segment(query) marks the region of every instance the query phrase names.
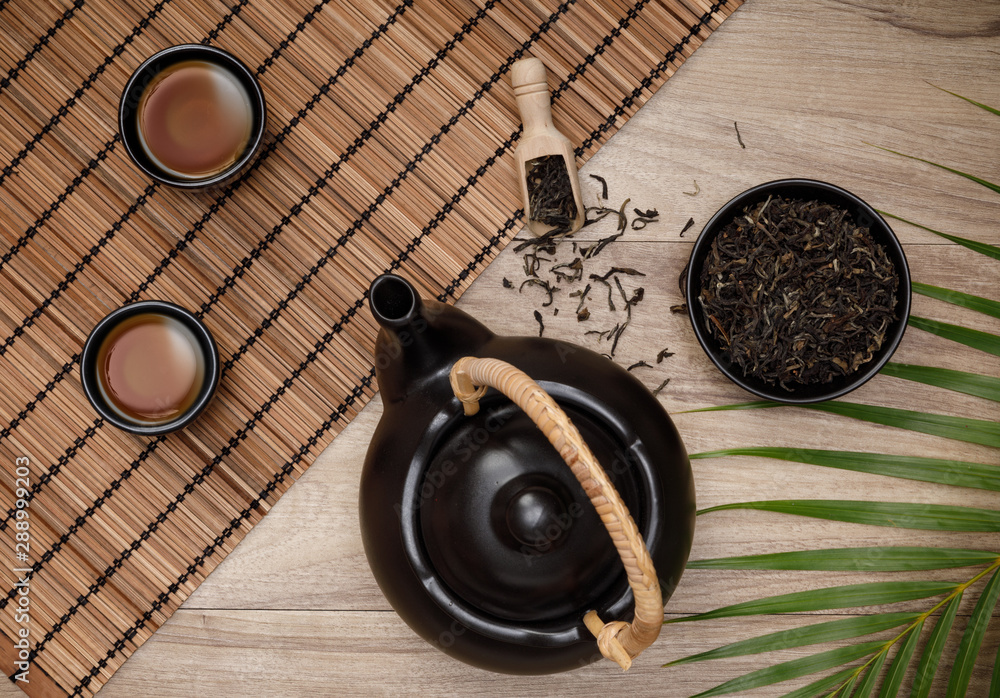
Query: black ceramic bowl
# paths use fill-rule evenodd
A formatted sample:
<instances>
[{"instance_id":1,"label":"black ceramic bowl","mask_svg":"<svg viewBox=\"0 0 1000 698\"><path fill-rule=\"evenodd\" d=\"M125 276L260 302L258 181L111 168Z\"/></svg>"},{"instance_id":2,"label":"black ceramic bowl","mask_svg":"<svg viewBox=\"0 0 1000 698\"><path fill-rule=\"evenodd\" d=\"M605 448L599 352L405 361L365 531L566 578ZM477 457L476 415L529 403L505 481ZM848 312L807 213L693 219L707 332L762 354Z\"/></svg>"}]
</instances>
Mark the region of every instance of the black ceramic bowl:
<instances>
[{"instance_id":1,"label":"black ceramic bowl","mask_svg":"<svg viewBox=\"0 0 1000 698\"><path fill-rule=\"evenodd\" d=\"M168 433L186 427L203 411L210 401L218 384L221 371L217 346L207 327L194 314L179 306L165 301L151 300L122 306L105 317L92 330L84 345L80 360L82 385L88 400L103 419L119 428L131 433L150 436ZM145 313L160 314L180 322L192 332L198 343L198 349L204 362L204 376L200 390L191 405L179 416L167 422L145 423L128 420L110 407L99 385L97 373L98 353L103 341L118 324L130 317Z\"/></svg>"},{"instance_id":2,"label":"black ceramic bowl","mask_svg":"<svg viewBox=\"0 0 1000 698\"><path fill-rule=\"evenodd\" d=\"M743 192L724 205L706 224L692 251L685 283L688 312L697 339L714 364L737 385L760 397L787 404L802 404L818 402L842 396L860 386L877 374L895 351L904 333L910 311L911 289L909 270L902 247L887 223L871 206L850 192L828 183L805 179L787 179L765 183ZM723 228L747 207L765 200L771 196L821 201L847 210L858 225L869 227L874 241L884 248L898 275L896 319L888 328L884 342L872 359L850 374L836 377L829 383L795 384L790 391L755 377L744 375L742 368L725 357L718 342L707 327L700 298L702 268L713 241Z\"/></svg>"},{"instance_id":3,"label":"black ceramic bowl","mask_svg":"<svg viewBox=\"0 0 1000 698\"><path fill-rule=\"evenodd\" d=\"M167 48L153 55L139 66L127 82L121 96L119 108L119 126L121 138L130 157L137 167L154 180L175 187L190 189L198 189L221 184L235 178L248 169L258 154L262 145L266 126L266 105L263 92L253 72L234 56L218 48L197 44L185 44ZM200 179L180 178L161 169L147 154L140 141L137 111L144 90L154 77L170 66L186 60L200 60L223 67L233 74L242 84L250 98L253 119L249 141L242 155L228 168L214 175Z\"/></svg>"}]
</instances>

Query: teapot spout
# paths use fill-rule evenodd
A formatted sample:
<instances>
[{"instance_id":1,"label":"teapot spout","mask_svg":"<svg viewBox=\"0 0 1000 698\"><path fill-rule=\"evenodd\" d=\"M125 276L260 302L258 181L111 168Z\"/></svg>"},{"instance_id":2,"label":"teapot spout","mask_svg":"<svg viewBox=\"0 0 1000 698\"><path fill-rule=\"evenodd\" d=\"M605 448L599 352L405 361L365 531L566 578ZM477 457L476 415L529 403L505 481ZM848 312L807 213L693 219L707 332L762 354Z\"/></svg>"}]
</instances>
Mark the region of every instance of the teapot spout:
<instances>
[{"instance_id":1,"label":"teapot spout","mask_svg":"<svg viewBox=\"0 0 1000 698\"><path fill-rule=\"evenodd\" d=\"M389 331L395 331L406 328L418 317L422 304L421 300L414 287L407 281L401 277L391 274L383 274L376 278L371 285L369 294L371 311L379 325Z\"/></svg>"},{"instance_id":2,"label":"teapot spout","mask_svg":"<svg viewBox=\"0 0 1000 698\"><path fill-rule=\"evenodd\" d=\"M384 274L374 280L369 291L369 301L372 315L381 328L375 344L375 367L379 389L387 406L418 392L437 395L438 390L444 394L443 402L450 400L450 384L447 376L452 364L461 356L475 353L480 346L494 336L488 329L461 311L432 299L423 300L410 282L398 275Z\"/></svg>"}]
</instances>

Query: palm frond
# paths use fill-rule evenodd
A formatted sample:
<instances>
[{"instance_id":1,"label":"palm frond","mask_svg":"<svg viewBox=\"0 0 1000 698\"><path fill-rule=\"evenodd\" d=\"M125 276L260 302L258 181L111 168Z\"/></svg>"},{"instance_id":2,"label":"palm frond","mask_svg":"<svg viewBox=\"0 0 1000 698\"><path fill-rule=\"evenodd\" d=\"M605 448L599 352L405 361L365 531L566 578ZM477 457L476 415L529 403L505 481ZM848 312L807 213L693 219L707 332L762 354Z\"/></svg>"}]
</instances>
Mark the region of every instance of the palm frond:
<instances>
[{"instance_id":1,"label":"palm frond","mask_svg":"<svg viewBox=\"0 0 1000 698\"><path fill-rule=\"evenodd\" d=\"M1000 401L1000 378L980 374L936 367L888 362L881 368L881 374L921 383L995 401Z\"/></svg>"},{"instance_id":2,"label":"palm frond","mask_svg":"<svg viewBox=\"0 0 1000 698\"><path fill-rule=\"evenodd\" d=\"M907 631L906 638L898 650L891 664L880 692L880 696L896 696L914 654L924 622L922 620Z\"/></svg>"},{"instance_id":3,"label":"palm frond","mask_svg":"<svg viewBox=\"0 0 1000 698\"><path fill-rule=\"evenodd\" d=\"M989 333L935 320L915 316L911 314L908 320L908 325L996 356L1000 356L1000 337Z\"/></svg>"},{"instance_id":4,"label":"palm frond","mask_svg":"<svg viewBox=\"0 0 1000 698\"><path fill-rule=\"evenodd\" d=\"M758 510L854 523L887 527L960 532L1000 532L1000 511L949 505L868 501L834 500L773 500L735 503L715 506L698 511L698 515L725 510Z\"/></svg>"},{"instance_id":5,"label":"palm frond","mask_svg":"<svg viewBox=\"0 0 1000 698\"><path fill-rule=\"evenodd\" d=\"M994 108L971 99L951 91L928 82L933 87L947 93L959 98L984 110L993 114L1000 116L1000 111Z\"/></svg>"},{"instance_id":6,"label":"palm frond","mask_svg":"<svg viewBox=\"0 0 1000 698\"><path fill-rule=\"evenodd\" d=\"M799 408L827 412L875 423L993 447L1000 447L1000 424L993 421L957 417L946 415L840 401L830 401L819 403L797 406ZM779 403L768 401L753 401L749 402L690 410L688 413L785 407Z\"/></svg>"},{"instance_id":7,"label":"palm frond","mask_svg":"<svg viewBox=\"0 0 1000 698\"><path fill-rule=\"evenodd\" d=\"M736 604L695 615L665 620L666 624L721 618L779 613L801 613L811 611L870 606L909 601L948 594L957 588L957 584L946 582L908 581L864 583L816 589L774 596Z\"/></svg>"},{"instance_id":8,"label":"palm frond","mask_svg":"<svg viewBox=\"0 0 1000 698\"><path fill-rule=\"evenodd\" d=\"M878 654L868 668L867 672L861 680L854 694L853 698L868 698L871 694L876 684L879 675L886 660L888 648L886 648Z\"/></svg>"},{"instance_id":9,"label":"palm frond","mask_svg":"<svg viewBox=\"0 0 1000 698\"><path fill-rule=\"evenodd\" d=\"M946 459L871 453L866 452L774 447L742 447L696 453L689 456L691 460L731 456L756 456L827 467L926 482L996 491L1000 491L1000 466Z\"/></svg>"},{"instance_id":10,"label":"palm frond","mask_svg":"<svg viewBox=\"0 0 1000 698\"><path fill-rule=\"evenodd\" d=\"M996 259L1000 259L1000 247L997 246L979 242L942 232L885 211L876 209L879 214L908 224L932 233L974 251Z\"/></svg>"},{"instance_id":11,"label":"palm frond","mask_svg":"<svg viewBox=\"0 0 1000 698\"><path fill-rule=\"evenodd\" d=\"M973 175L929 160L897 151L892 149L866 142L866 144L887 152L892 153L910 159L918 161L963 177L983 186L997 193L1000 193L1000 186L987 180Z\"/></svg>"},{"instance_id":12,"label":"palm frond","mask_svg":"<svg viewBox=\"0 0 1000 698\"><path fill-rule=\"evenodd\" d=\"M911 698L927 698L943 651L944 646L960 605L963 596L960 591L947 604L944 611L938 620L925 646L919 663L911 690Z\"/></svg>"},{"instance_id":13,"label":"palm frond","mask_svg":"<svg viewBox=\"0 0 1000 698\"><path fill-rule=\"evenodd\" d=\"M785 662L748 673L719 685L707 691L698 694L693 698L704 698L753 689L812 674L845 664L873 654L885 647L883 642L867 642L838 648L813 655Z\"/></svg>"},{"instance_id":14,"label":"palm frond","mask_svg":"<svg viewBox=\"0 0 1000 698\"><path fill-rule=\"evenodd\" d=\"M671 666L701 661L741 656L855 638L913 623L920 618L921 613L884 613L830 621L773 633L736 642L712 650L674 660L663 666Z\"/></svg>"},{"instance_id":15,"label":"palm frond","mask_svg":"<svg viewBox=\"0 0 1000 698\"><path fill-rule=\"evenodd\" d=\"M957 652L947 691L947 698L960 698L966 694L973 667L995 607L1000 596L1000 569L993 574L983 591L972 613L969 623L964 632Z\"/></svg>"},{"instance_id":16,"label":"palm frond","mask_svg":"<svg viewBox=\"0 0 1000 698\"><path fill-rule=\"evenodd\" d=\"M995 318L1000 318L1000 302L995 301L978 296L917 282L912 282L911 287L914 292L986 314Z\"/></svg>"},{"instance_id":17,"label":"palm frond","mask_svg":"<svg viewBox=\"0 0 1000 698\"><path fill-rule=\"evenodd\" d=\"M688 561L688 569L756 569L779 570L846 571L906 571L956 568L990 564L998 560L998 554L990 551L949 548L910 546L876 546L795 551Z\"/></svg>"},{"instance_id":18,"label":"palm frond","mask_svg":"<svg viewBox=\"0 0 1000 698\"><path fill-rule=\"evenodd\" d=\"M845 669L828 676L824 677L802 687L786 694L781 698L812 698L856 675L856 670L852 667Z\"/></svg>"}]
</instances>

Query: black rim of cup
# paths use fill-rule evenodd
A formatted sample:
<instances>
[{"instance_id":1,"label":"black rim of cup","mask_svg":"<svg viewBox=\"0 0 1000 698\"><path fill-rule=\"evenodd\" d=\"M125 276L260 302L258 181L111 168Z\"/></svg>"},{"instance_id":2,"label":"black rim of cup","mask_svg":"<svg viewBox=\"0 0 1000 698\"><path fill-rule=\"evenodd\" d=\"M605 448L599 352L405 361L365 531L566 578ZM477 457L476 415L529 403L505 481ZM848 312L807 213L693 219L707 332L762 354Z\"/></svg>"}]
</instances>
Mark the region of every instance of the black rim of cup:
<instances>
[{"instance_id":1,"label":"black rim of cup","mask_svg":"<svg viewBox=\"0 0 1000 698\"><path fill-rule=\"evenodd\" d=\"M151 300L122 306L105 317L92 330L84 345L80 359L81 381L86 396L93 407L104 420L127 432L147 436L164 434L186 427L202 412L212 399L220 377L220 365L217 346L207 327L191 312L177 305L165 301ZM120 416L109 407L98 385L97 372L97 360L99 348L109 332L123 320L141 313L152 313L164 315L180 321L194 333L205 360L204 382L195 400L187 410L172 421L153 424L145 424L129 421Z\"/></svg>"},{"instance_id":2,"label":"black rim of cup","mask_svg":"<svg viewBox=\"0 0 1000 698\"><path fill-rule=\"evenodd\" d=\"M150 57L137 68L127 82L121 96L119 108L119 132L127 152L133 163L154 180L177 188L196 189L216 185L240 173L257 155L263 142L266 125L266 104L262 89L254 74L238 59L226 51L214 47L197 44L182 44L165 49ZM139 139L136 111L142 94L153 78L168 67L184 60L203 60L226 68L234 74L250 95L253 120L251 138L242 156L228 168L212 176L200 179L183 179L174 177L157 166L145 152Z\"/></svg>"},{"instance_id":3,"label":"black rim of cup","mask_svg":"<svg viewBox=\"0 0 1000 698\"><path fill-rule=\"evenodd\" d=\"M805 404L819 402L839 397L857 388L875 376L890 358L898 346L906 329L911 303L911 283L908 265L901 245L886 221L867 203L847 190L825 182L806 179L785 179L764 183L743 192L726 203L708 222L694 245L688 265L684 286L690 320L699 344L719 370L737 385L759 397L786 404ZM701 287L700 279L702 267L715 237L746 207L765 200L771 195L810 200L814 199L847 209L857 224L869 227L874 241L883 246L898 275L896 320L889 328L883 344L870 361L853 373L838 377L828 383L793 385L792 392L752 376L744 376L741 368L724 357L718 342L705 325L700 297Z\"/></svg>"}]
</instances>

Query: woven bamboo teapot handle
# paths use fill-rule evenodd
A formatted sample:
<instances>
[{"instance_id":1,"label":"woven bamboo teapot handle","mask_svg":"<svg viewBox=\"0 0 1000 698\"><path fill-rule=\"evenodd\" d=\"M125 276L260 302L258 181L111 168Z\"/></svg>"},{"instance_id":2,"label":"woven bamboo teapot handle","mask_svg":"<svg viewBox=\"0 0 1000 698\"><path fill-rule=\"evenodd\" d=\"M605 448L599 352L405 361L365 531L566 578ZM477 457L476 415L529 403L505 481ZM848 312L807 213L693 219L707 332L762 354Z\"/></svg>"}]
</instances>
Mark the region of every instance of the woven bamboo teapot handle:
<instances>
[{"instance_id":1,"label":"woven bamboo teapot handle","mask_svg":"<svg viewBox=\"0 0 1000 698\"><path fill-rule=\"evenodd\" d=\"M463 403L465 414L471 416L478 412L480 399L489 386L499 390L526 413L556 449L577 478L596 509L622 560L635 598L635 615L631 624L620 621L602 622L593 609L585 615L584 622L597 639L601 653L627 670L633 660L658 637L663 621L663 605L658 578L646 546L623 500L567 415L535 381L514 366L496 359L465 357L456 362L450 373L450 382L455 395Z\"/></svg>"}]
</instances>

